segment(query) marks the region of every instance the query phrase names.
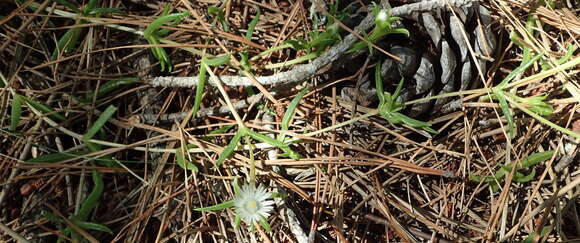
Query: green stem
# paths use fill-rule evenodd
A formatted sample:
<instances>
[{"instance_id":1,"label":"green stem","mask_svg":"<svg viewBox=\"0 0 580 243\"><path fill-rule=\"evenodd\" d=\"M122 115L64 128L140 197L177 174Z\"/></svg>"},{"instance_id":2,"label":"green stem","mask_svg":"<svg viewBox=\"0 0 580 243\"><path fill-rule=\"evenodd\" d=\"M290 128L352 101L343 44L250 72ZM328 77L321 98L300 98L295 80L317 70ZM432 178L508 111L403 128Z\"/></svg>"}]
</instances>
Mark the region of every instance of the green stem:
<instances>
[{"instance_id":1,"label":"green stem","mask_svg":"<svg viewBox=\"0 0 580 243\"><path fill-rule=\"evenodd\" d=\"M472 94L484 94L488 92L491 92L491 90L487 88L482 88L478 89L469 90L454 92L433 96L421 98L415 100L409 101L404 103L404 105L409 105L417 103L422 103L431 100L449 97L456 96Z\"/></svg>"},{"instance_id":2,"label":"green stem","mask_svg":"<svg viewBox=\"0 0 580 243\"><path fill-rule=\"evenodd\" d=\"M265 66L264 68L267 69L272 69L279 68L287 66L289 66L307 61L315 58L319 56L317 53L311 53L304 56L299 57L289 61L278 63L270 64Z\"/></svg>"},{"instance_id":3,"label":"green stem","mask_svg":"<svg viewBox=\"0 0 580 243\"><path fill-rule=\"evenodd\" d=\"M277 46L276 46L266 50L256 55L251 58L250 57L250 61L255 61L262 57L271 53L282 49L290 48L293 47L289 44L285 44Z\"/></svg>"},{"instance_id":4,"label":"green stem","mask_svg":"<svg viewBox=\"0 0 580 243\"><path fill-rule=\"evenodd\" d=\"M543 79L544 78L565 70L575 67L580 64L580 57L577 57L561 65L556 66L556 67L539 73L520 80L519 81L508 84L504 87L504 89L508 89L514 87L518 87L527 84L528 82L532 82L535 80Z\"/></svg>"},{"instance_id":5,"label":"green stem","mask_svg":"<svg viewBox=\"0 0 580 243\"><path fill-rule=\"evenodd\" d=\"M512 104L527 114L531 116L537 120L551 127L552 128L561 132L577 138L580 138L580 134L568 129L562 127L556 124L555 124L541 116L533 112L514 100L509 96L506 96L506 99Z\"/></svg>"}]
</instances>

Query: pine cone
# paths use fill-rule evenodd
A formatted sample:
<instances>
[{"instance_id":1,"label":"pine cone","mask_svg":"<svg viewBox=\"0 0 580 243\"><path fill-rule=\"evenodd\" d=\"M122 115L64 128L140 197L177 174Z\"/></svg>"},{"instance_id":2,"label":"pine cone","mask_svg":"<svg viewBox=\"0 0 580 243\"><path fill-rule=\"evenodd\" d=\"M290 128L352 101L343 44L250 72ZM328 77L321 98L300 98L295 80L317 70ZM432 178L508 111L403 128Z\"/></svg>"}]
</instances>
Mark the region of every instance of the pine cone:
<instances>
[{"instance_id":1,"label":"pine cone","mask_svg":"<svg viewBox=\"0 0 580 243\"><path fill-rule=\"evenodd\" d=\"M400 62L382 55L377 51L373 52L376 58L385 58L382 63L381 72L386 89L392 91L402 78L404 78L404 87L399 98L403 101L432 96L476 87L482 82L477 82L478 74L476 63L485 75L487 65L495 49L495 37L490 28L491 22L490 11L475 2L471 6L454 9L455 14L448 10L441 10L434 12L417 13L409 18L404 19L402 25L411 32L410 38L390 35L378 44L383 49L401 58ZM407 108L406 114L414 117L424 114L428 111L432 114L440 111L453 98L441 98L433 101L422 103L417 103ZM346 97L352 97L353 89L345 88L342 93ZM473 48L476 64L471 56L468 45ZM367 94L375 90L359 90L358 93ZM362 85L361 87L369 86L374 88L374 85ZM467 36L467 42L463 36Z\"/></svg>"}]
</instances>

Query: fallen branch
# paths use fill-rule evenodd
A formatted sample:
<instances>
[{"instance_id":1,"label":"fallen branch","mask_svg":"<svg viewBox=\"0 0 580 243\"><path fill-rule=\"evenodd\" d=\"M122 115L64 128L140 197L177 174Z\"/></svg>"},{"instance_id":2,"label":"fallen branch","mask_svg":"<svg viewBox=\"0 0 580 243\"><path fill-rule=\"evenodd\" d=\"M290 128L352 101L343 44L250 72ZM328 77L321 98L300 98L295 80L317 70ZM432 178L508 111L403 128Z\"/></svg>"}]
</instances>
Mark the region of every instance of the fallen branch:
<instances>
[{"instance_id":1,"label":"fallen branch","mask_svg":"<svg viewBox=\"0 0 580 243\"><path fill-rule=\"evenodd\" d=\"M188 115L189 111L184 112L180 112L160 115L157 114L147 113L135 116L143 123L148 124L154 124L158 122L164 123L165 122L173 123L176 121L180 121ZM223 114L231 112L230 111L227 105L219 107L215 107L205 108L198 111L197 118L216 115ZM263 94L258 94L237 102L233 104L234 108L238 110L240 109L244 109L250 106L251 104L259 102L263 98Z\"/></svg>"},{"instance_id":2,"label":"fallen branch","mask_svg":"<svg viewBox=\"0 0 580 243\"><path fill-rule=\"evenodd\" d=\"M297 82L308 79L317 74L319 70L335 61L344 53L358 40L355 34L351 33L344 38L340 43L334 46L310 63L299 65L288 71L278 73L268 76L262 76L256 77L257 81L263 85L271 85L285 83ZM432 0L404 5L392 9L392 16L408 16L416 12L424 12L431 11L435 9L445 8L449 4L452 6L459 7L472 4L475 0ZM170 87L193 87L197 85L198 79L197 75L192 77L156 77L149 81L152 86ZM223 75L219 77L225 85L232 86L252 86L252 82L248 77ZM373 14L368 14L354 30L355 32L360 34L368 29L372 26L374 19ZM210 85L216 85L210 80ZM382 3L384 7L387 3Z\"/></svg>"}]
</instances>

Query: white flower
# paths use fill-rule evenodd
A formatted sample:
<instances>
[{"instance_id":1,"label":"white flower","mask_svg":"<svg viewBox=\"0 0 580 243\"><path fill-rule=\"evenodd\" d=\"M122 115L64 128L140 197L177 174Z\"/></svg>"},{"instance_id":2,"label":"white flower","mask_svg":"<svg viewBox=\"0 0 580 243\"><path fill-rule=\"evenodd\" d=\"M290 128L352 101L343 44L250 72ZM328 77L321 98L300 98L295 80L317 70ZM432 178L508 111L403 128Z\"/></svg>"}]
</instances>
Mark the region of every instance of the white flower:
<instances>
[{"instance_id":1,"label":"white flower","mask_svg":"<svg viewBox=\"0 0 580 243\"><path fill-rule=\"evenodd\" d=\"M266 189L261 185L256 188L256 186L252 184L245 184L241 189L234 199L234 204L236 213L243 221L252 226L263 219L268 218L273 208L274 200L267 200L271 197L271 193L266 192Z\"/></svg>"}]
</instances>

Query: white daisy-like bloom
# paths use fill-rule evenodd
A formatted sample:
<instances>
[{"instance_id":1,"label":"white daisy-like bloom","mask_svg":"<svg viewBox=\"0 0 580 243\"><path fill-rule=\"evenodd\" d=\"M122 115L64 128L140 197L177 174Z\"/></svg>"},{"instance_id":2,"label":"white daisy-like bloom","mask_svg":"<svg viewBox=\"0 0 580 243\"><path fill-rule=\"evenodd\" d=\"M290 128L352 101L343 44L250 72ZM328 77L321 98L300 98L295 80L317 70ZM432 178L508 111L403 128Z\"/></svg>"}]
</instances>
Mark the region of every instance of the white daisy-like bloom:
<instances>
[{"instance_id":1,"label":"white daisy-like bloom","mask_svg":"<svg viewBox=\"0 0 580 243\"><path fill-rule=\"evenodd\" d=\"M252 184L246 184L242 186L239 192L236 196L234 200L235 211L240 218L246 223L251 226L260 221L270 216L270 211L272 211L274 202L273 200L267 200L271 198L271 193L268 193L265 188L261 185L256 188L256 186Z\"/></svg>"}]
</instances>

